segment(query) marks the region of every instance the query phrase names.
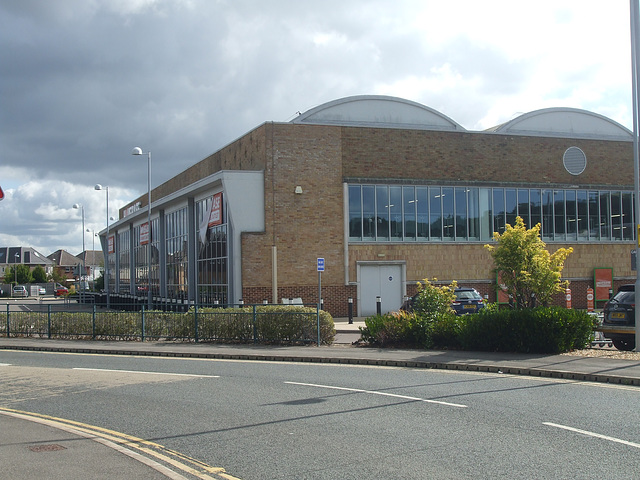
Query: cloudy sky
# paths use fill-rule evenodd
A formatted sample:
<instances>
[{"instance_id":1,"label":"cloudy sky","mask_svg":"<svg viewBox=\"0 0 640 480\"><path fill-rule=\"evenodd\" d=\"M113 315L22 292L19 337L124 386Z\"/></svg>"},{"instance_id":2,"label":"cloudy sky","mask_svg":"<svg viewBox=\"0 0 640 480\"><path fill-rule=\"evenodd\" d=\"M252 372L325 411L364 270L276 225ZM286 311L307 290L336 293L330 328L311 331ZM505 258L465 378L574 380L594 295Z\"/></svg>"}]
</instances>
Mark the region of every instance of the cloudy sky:
<instances>
[{"instance_id":1,"label":"cloudy sky","mask_svg":"<svg viewBox=\"0 0 640 480\"><path fill-rule=\"evenodd\" d=\"M598 112L632 129L631 69L629 3L625 0L451 1L425 0L0 0L0 184L6 196L0 203L0 246L32 246L45 255L62 248L75 255L82 251L81 210L72 208L75 203L84 205L86 229L98 232L106 227L106 192L93 190L96 183L109 187L110 216L117 216L117 209L147 190L147 156L130 156L133 146L152 151L152 185L157 186L265 121L290 121L297 113L345 96L371 94L402 97L436 109L471 130L483 130L533 110L550 107L573 107ZM85 238L87 250L93 248L91 231Z\"/></svg>"}]
</instances>

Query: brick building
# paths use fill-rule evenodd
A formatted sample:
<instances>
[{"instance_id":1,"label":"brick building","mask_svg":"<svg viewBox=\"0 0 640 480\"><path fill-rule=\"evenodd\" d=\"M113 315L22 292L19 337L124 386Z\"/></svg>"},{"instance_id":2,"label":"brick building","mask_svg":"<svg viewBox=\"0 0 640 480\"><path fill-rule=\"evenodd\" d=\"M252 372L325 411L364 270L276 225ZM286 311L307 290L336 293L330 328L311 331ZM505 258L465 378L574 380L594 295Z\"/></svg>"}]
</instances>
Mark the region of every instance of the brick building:
<instances>
[{"instance_id":1,"label":"brick building","mask_svg":"<svg viewBox=\"0 0 640 480\"><path fill-rule=\"evenodd\" d=\"M633 133L612 120L590 112L573 109L547 109L528 113L487 131L469 131L441 113L416 103L394 97L358 96L333 101L310 110L287 123L267 122L152 190L151 234L147 234L147 194L121 208L119 220L111 226L109 242L101 231L103 243L109 251L110 292L122 295L136 295L150 287L155 302L165 298L208 304L280 302L299 297L305 304L318 302L317 257L326 259L321 279L325 309L335 316L346 316L348 298L352 298L358 315L374 314L378 295L384 311L398 309L404 296L414 292L416 281L426 278L472 286L496 301L496 280L485 244L519 215L529 227L541 222L543 239L549 249L573 246L562 275L571 282L574 308L586 308L586 289L594 286L595 269L610 271L614 284L634 280L630 259L635 240L633 201ZM151 272L148 267L147 249L151 247Z\"/></svg>"}]
</instances>

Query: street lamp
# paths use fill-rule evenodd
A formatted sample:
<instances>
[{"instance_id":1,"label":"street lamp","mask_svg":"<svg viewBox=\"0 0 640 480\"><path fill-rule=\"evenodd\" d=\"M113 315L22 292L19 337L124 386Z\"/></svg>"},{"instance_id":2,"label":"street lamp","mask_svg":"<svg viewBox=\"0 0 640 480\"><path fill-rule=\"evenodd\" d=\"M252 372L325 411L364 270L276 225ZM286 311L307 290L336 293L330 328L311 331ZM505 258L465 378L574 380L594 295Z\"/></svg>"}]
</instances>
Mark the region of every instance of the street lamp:
<instances>
[{"instance_id":1,"label":"street lamp","mask_svg":"<svg viewBox=\"0 0 640 480\"><path fill-rule=\"evenodd\" d=\"M75 209L81 209L82 219L82 229L83 237L82 241L83 255L83 271L80 276L80 290L81 302L84 303L83 287L82 282L83 275L87 274L86 273L86 259L85 236L85 223L84 206L80 204L74 204L73 207Z\"/></svg>"},{"instance_id":2,"label":"street lamp","mask_svg":"<svg viewBox=\"0 0 640 480\"><path fill-rule=\"evenodd\" d=\"M19 253L16 253L15 256L14 268L15 278L15 283L17 286L17 264L19 261Z\"/></svg>"},{"instance_id":3,"label":"street lamp","mask_svg":"<svg viewBox=\"0 0 640 480\"><path fill-rule=\"evenodd\" d=\"M147 295L148 309L152 309L151 292L151 234L152 236L151 227L151 151L146 152L148 159L148 197L147 212L148 232L147 255L147 264L148 270L147 274L148 278ZM143 155L144 153L140 147L135 147L132 151L132 155Z\"/></svg>"},{"instance_id":4,"label":"street lamp","mask_svg":"<svg viewBox=\"0 0 640 480\"><path fill-rule=\"evenodd\" d=\"M99 190L106 190L106 206L107 224L106 231L106 253L104 265L105 265L104 283L106 295L107 308L110 308L109 285L109 240L110 237L109 232L109 187L96 184L94 188L98 191Z\"/></svg>"}]
</instances>

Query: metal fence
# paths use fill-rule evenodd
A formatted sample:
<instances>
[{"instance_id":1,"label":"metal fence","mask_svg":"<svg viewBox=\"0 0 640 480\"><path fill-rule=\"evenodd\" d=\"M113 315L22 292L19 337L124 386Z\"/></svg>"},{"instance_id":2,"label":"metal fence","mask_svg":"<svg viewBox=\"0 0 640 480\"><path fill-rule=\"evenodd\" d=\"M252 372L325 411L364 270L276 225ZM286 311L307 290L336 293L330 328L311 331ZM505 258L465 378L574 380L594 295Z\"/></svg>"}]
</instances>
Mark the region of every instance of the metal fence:
<instances>
[{"instance_id":1,"label":"metal fence","mask_svg":"<svg viewBox=\"0 0 640 480\"><path fill-rule=\"evenodd\" d=\"M222 308L202 308L195 305L184 312L174 311L148 310L144 306L130 305L120 310L103 309L92 304L74 308L68 304L57 307L44 304L41 309L26 310L7 307L0 322L0 335L8 337L142 341L153 340L234 343L278 343L283 344L320 343L332 343L335 333L333 318L316 307L267 305L241 305Z\"/></svg>"}]
</instances>

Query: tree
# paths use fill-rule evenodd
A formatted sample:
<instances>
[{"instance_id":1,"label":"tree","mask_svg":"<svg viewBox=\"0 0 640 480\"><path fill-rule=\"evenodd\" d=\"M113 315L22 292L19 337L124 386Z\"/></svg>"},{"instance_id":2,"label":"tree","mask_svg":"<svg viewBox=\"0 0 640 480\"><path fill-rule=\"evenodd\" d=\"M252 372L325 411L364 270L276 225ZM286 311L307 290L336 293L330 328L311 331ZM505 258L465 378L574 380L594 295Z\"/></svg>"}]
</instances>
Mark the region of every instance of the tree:
<instances>
[{"instance_id":1,"label":"tree","mask_svg":"<svg viewBox=\"0 0 640 480\"><path fill-rule=\"evenodd\" d=\"M45 271L43 267L39 265L37 265L32 272L33 281L36 283L46 283L47 279L47 276Z\"/></svg>"},{"instance_id":2,"label":"tree","mask_svg":"<svg viewBox=\"0 0 640 480\"><path fill-rule=\"evenodd\" d=\"M5 283L12 283L17 281L18 285L19 284L33 283L33 277L30 269L27 265L21 264L17 264L9 267L5 270Z\"/></svg>"},{"instance_id":3,"label":"tree","mask_svg":"<svg viewBox=\"0 0 640 480\"><path fill-rule=\"evenodd\" d=\"M485 245L493 257L496 272L500 274L501 282L505 285L507 292L514 300L516 308L534 307L536 300L544 305L548 304L553 294L561 291L568 285L568 281L560 281L565 259L573 252L573 248L560 248L551 255L546 249L546 244L540 239L540 223L527 230L521 217L517 217L515 227L507 224L505 230L502 234L495 232L493 238L497 245Z\"/></svg>"}]
</instances>

